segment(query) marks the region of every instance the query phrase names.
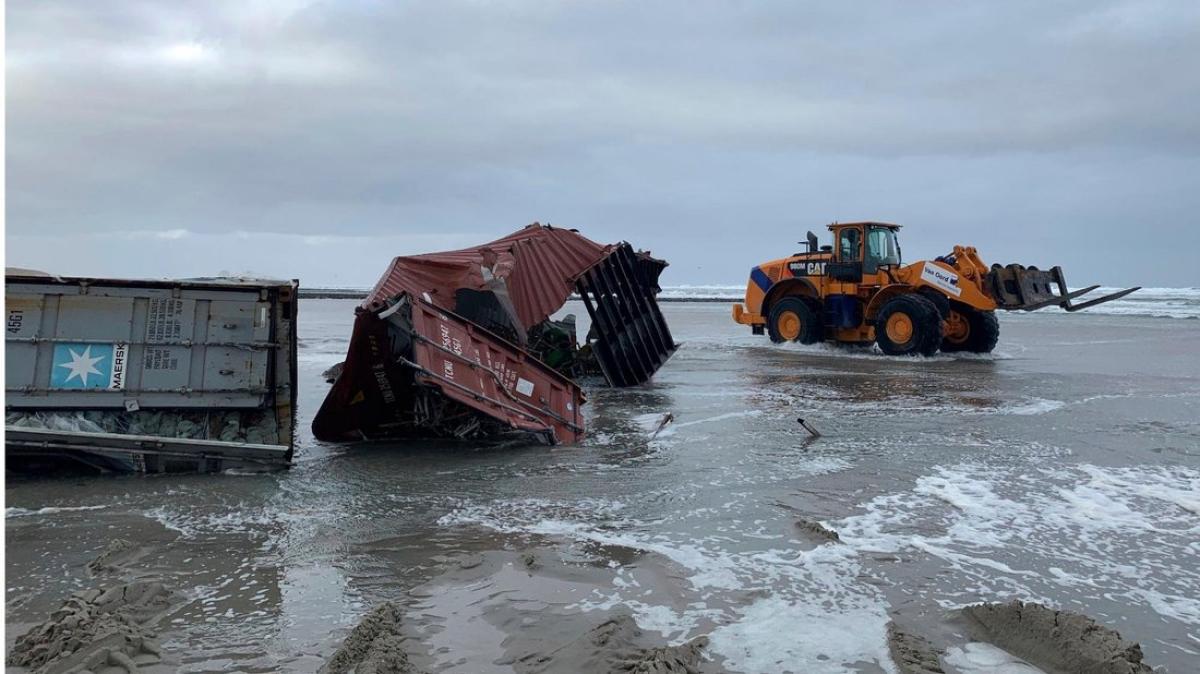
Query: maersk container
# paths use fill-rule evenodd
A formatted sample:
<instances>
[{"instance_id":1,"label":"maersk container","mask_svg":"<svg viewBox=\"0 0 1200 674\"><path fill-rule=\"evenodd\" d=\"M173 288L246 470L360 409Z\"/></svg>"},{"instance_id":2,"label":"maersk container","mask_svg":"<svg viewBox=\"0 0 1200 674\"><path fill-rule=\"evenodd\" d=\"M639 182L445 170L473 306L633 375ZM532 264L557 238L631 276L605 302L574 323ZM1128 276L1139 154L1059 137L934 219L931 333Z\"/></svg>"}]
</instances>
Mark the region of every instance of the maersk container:
<instances>
[{"instance_id":1,"label":"maersk container","mask_svg":"<svg viewBox=\"0 0 1200 674\"><path fill-rule=\"evenodd\" d=\"M30 469L65 460L101 470L153 472L195 471L210 472L233 468L287 466L293 454L297 362L295 281L228 279L147 280L68 278L11 272L6 275L6 449L9 468Z\"/></svg>"}]
</instances>

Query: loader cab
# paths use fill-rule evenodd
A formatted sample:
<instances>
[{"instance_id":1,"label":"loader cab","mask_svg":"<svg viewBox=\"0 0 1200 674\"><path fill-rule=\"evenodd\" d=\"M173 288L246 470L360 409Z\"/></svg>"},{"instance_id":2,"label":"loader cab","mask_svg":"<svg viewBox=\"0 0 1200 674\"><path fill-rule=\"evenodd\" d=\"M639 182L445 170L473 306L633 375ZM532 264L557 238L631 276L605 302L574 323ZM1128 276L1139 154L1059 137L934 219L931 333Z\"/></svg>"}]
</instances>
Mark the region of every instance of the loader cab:
<instances>
[{"instance_id":1,"label":"loader cab","mask_svg":"<svg viewBox=\"0 0 1200 674\"><path fill-rule=\"evenodd\" d=\"M865 243L866 255L864 261L864 272L869 273L876 273L881 266L897 266L901 264L901 253L898 238L898 225L873 224L866 227L865 236Z\"/></svg>"},{"instance_id":2,"label":"loader cab","mask_svg":"<svg viewBox=\"0 0 1200 674\"><path fill-rule=\"evenodd\" d=\"M900 226L895 224L875 222L858 222L854 223L835 223L828 226L833 233L836 245L834 265L830 273L836 280L851 282L860 282L863 274L876 274L881 266L899 265L901 261L897 232Z\"/></svg>"}]
</instances>

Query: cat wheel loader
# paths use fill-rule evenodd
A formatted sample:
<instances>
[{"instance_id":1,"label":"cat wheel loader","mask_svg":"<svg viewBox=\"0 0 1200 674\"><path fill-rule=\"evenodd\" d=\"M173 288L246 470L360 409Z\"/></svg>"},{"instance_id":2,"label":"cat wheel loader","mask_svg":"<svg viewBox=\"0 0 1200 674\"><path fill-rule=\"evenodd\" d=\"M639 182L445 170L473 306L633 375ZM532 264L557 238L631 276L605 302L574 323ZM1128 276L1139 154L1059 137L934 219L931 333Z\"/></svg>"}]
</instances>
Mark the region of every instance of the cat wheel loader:
<instances>
[{"instance_id":1,"label":"cat wheel loader","mask_svg":"<svg viewBox=\"0 0 1200 674\"><path fill-rule=\"evenodd\" d=\"M898 237L899 225L879 222L856 222L829 224L835 244L819 246L816 235L808 231L806 251L753 267L743 303L733 305L733 320L751 327L754 334L767 334L773 342L796 341L807 344L823 341L867 345L875 343L888 355L932 354L939 350L990 353L998 343L999 325L995 313L998 309L1031 311L1052 305L1074 312L1122 297L1140 288L1131 288L1077 304L1072 301L1100 286L1069 291L1059 266L1046 271L1014 264L986 266L973 247L955 246L951 254L903 265Z\"/></svg>"}]
</instances>

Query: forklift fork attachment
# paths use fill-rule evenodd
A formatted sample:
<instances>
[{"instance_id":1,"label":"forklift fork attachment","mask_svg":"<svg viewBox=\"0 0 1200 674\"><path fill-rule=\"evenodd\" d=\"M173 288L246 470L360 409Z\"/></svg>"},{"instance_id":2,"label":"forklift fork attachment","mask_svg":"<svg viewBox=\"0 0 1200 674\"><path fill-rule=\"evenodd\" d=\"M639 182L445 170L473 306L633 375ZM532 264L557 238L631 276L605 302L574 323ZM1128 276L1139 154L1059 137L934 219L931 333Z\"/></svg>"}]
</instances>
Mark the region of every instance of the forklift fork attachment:
<instances>
[{"instance_id":1,"label":"forklift fork attachment","mask_svg":"<svg viewBox=\"0 0 1200 674\"><path fill-rule=\"evenodd\" d=\"M1140 289L1140 287L1134 287L1107 295L1078 304L1073 304L1067 303L1063 305L1064 309L1069 312L1077 311L1123 297L1135 291Z\"/></svg>"},{"instance_id":2,"label":"forklift fork attachment","mask_svg":"<svg viewBox=\"0 0 1200 674\"><path fill-rule=\"evenodd\" d=\"M1135 287L1086 301L1080 304L1073 304L1072 300L1101 287L1096 285L1074 291L1068 289L1061 268L1057 266L1047 271L1015 264L1004 266L994 265L987 277L987 286L1000 309L1032 311L1049 306L1058 306L1069 312L1074 312L1123 297L1139 289Z\"/></svg>"}]
</instances>

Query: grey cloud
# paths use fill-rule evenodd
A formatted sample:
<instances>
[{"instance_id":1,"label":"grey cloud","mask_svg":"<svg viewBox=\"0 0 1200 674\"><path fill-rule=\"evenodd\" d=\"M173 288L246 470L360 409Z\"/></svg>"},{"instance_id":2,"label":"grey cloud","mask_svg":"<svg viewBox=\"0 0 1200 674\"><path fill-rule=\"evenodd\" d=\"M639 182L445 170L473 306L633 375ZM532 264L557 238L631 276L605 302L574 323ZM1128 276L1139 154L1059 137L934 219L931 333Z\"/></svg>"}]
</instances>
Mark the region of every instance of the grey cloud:
<instances>
[{"instance_id":1,"label":"grey cloud","mask_svg":"<svg viewBox=\"0 0 1200 674\"><path fill-rule=\"evenodd\" d=\"M395 246L421 246L417 233L496 236L537 218L578 227L599 240L629 238L673 260L667 283L740 282L749 264L786 251L804 232L831 220L868 217L906 222L905 253L931 256L959 241L978 245L988 261L1061 261L1079 281L1197 284L1174 240L1193 240L1200 161L1200 5L1188 2L873 3L851 7L830 3L381 3L367 2L83 3L23 0L8 6L8 210L10 263L48 236L176 229L213 237L251 231L291 236L389 236ZM363 249L334 246L320 265L297 243L294 264L315 281ZM1110 245L1132 231L1150 234L1136 254ZM367 250L379 259L416 250Z\"/></svg>"}]
</instances>

